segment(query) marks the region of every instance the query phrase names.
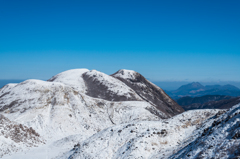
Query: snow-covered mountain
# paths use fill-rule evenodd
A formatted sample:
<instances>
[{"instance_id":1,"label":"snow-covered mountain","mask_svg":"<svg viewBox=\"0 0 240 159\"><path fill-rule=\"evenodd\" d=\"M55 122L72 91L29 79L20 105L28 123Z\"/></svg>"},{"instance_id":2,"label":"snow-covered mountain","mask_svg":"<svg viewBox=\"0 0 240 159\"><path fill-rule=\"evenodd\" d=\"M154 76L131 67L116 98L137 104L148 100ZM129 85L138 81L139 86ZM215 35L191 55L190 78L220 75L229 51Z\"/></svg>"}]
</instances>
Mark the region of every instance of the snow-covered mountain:
<instances>
[{"instance_id":1,"label":"snow-covered mountain","mask_svg":"<svg viewBox=\"0 0 240 159\"><path fill-rule=\"evenodd\" d=\"M150 82L137 72L128 70L121 70L110 76L95 70L79 69L66 71L54 76L47 81L35 80L28 80L18 84L9 84L0 89L0 155L4 158L34 158L32 157L43 158L139 158L162 158L175 157L174 154L178 155L183 148L192 142L199 136L196 136L215 120L220 113L224 113L224 110L194 110L186 112L175 102L160 88Z\"/></svg>"},{"instance_id":2,"label":"snow-covered mountain","mask_svg":"<svg viewBox=\"0 0 240 159\"><path fill-rule=\"evenodd\" d=\"M144 100L132 89L118 79L95 70L90 71L86 69L76 69L63 72L53 77L47 81L35 80L28 80L18 84L9 84L3 87L0 91L0 113L10 120L31 128L39 134L39 136L46 140L46 144L51 144L66 137L74 135L81 135L83 140L100 131L111 126L136 121L154 121L169 117L165 113L160 111L152 104Z\"/></svg>"},{"instance_id":3,"label":"snow-covered mountain","mask_svg":"<svg viewBox=\"0 0 240 159\"><path fill-rule=\"evenodd\" d=\"M114 77L120 80L130 87L131 88L136 91L137 94L144 100L156 106L156 108L168 115L168 117L170 117L178 114L183 112L184 110L173 100L160 88L154 84L147 80L140 74L134 71L122 69L112 75Z\"/></svg>"}]
</instances>

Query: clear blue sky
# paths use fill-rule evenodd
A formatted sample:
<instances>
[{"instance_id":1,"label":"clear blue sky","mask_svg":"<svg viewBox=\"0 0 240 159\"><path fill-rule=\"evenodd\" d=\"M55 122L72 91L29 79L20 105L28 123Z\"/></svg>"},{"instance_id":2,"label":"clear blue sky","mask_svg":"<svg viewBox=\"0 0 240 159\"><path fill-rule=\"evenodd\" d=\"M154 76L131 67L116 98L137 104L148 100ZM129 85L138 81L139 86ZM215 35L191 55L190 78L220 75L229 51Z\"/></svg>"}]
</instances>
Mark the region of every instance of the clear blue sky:
<instances>
[{"instance_id":1,"label":"clear blue sky","mask_svg":"<svg viewBox=\"0 0 240 159\"><path fill-rule=\"evenodd\" d=\"M111 0L107 1L103 0L99 1L85 0L47 1L4 0L0 0L0 79L26 79L30 78L43 79L47 79L58 73L69 69L82 68L95 69L108 74L113 73L122 68L134 70L139 72L149 79L162 81L169 80L173 80L180 81L185 80L194 81L221 80L240 81L240 0L174 0L158 0L154 1L148 0L144 1L138 0Z\"/></svg>"}]
</instances>

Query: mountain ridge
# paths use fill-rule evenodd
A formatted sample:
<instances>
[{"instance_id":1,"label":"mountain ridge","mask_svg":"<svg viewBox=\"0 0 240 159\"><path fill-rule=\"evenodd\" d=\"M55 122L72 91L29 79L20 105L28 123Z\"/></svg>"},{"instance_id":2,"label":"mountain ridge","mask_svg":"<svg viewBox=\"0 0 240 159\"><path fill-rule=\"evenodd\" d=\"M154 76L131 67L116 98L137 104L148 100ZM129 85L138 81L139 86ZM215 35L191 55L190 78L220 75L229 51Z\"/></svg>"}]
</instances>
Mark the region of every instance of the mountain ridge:
<instances>
[{"instance_id":1,"label":"mountain ridge","mask_svg":"<svg viewBox=\"0 0 240 159\"><path fill-rule=\"evenodd\" d=\"M219 95L236 96L240 96L240 89L234 86L229 84L225 85L208 85L204 86L202 85L198 82L195 82L184 85L183 85L176 90L172 91L166 91L169 95L171 97L174 99L177 99L181 97L188 96L194 97L208 95Z\"/></svg>"},{"instance_id":2,"label":"mountain ridge","mask_svg":"<svg viewBox=\"0 0 240 159\"><path fill-rule=\"evenodd\" d=\"M130 88L134 89L141 98L146 101L155 104L159 110L163 111L170 114L171 115L175 115L185 111L179 107L177 103L173 100L160 88L154 84L149 81L140 74L136 72L131 70L132 71L122 69L111 75L112 76L120 80L130 87ZM164 103L165 107L160 106Z\"/></svg>"}]
</instances>

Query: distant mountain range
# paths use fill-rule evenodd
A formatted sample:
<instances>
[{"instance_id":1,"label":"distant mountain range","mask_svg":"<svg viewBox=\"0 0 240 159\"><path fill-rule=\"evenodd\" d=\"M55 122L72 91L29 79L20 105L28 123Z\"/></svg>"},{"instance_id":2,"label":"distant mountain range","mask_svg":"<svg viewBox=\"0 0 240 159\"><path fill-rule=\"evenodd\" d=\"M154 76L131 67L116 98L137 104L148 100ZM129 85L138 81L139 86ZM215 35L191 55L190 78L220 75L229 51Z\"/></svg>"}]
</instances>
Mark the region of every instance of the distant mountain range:
<instances>
[{"instance_id":1,"label":"distant mountain range","mask_svg":"<svg viewBox=\"0 0 240 159\"><path fill-rule=\"evenodd\" d=\"M172 91L178 89L180 86L188 84L192 82L195 82L193 81L160 81L152 80L148 79L152 82L161 88L165 90ZM240 88L240 81L201 81L197 81L200 82L203 86L210 85L227 85L229 84L237 87Z\"/></svg>"},{"instance_id":2,"label":"distant mountain range","mask_svg":"<svg viewBox=\"0 0 240 159\"><path fill-rule=\"evenodd\" d=\"M212 85L208 85L204 86L198 82L192 82L194 83L187 84L180 87L176 90L172 91L166 91L167 94L174 99L178 99L182 97L188 96L193 97L197 97L207 95L219 95L232 96L236 96L234 97L240 96L240 89L232 85Z\"/></svg>"},{"instance_id":3,"label":"distant mountain range","mask_svg":"<svg viewBox=\"0 0 240 159\"><path fill-rule=\"evenodd\" d=\"M177 103L181 106L186 110L201 109L228 109L240 102L240 97L235 97L220 95L205 95L207 96L197 97L192 97L186 96L188 97L183 97L177 100Z\"/></svg>"}]
</instances>

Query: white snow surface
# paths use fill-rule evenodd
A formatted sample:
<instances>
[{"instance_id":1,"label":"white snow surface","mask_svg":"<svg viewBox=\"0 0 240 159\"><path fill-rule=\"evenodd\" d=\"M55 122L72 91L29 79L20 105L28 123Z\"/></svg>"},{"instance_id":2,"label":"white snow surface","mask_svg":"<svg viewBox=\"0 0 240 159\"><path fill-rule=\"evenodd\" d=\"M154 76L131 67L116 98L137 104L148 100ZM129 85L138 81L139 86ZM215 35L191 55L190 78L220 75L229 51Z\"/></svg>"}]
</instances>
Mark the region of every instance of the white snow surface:
<instances>
[{"instance_id":1,"label":"white snow surface","mask_svg":"<svg viewBox=\"0 0 240 159\"><path fill-rule=\"evenodd\" d=\"M79 146L77 146L73 149L65 153L64 155L55 158L74 158L78 159L91 158L102 158L106 159L125 158L167 158L177 150L179 144L188 138L197 127L199 125L206 119L216 114L219 110L195 110L183 113L172 118L158 121L148 121L132 122L127 124L123 124L111 127L104 130L94 135L83 142L79 142Z\"/></svg>"},{"instance_id":2,"label":"white snow surface","mask_svg":"<svg viewBox=\"0 0 240 159\"><path fill-rule=\"evenodd\" d=\"M178 152L170 157L176 159L199 158L214 158L218 159L219 158L223 159L234 158L240 158L240 148L239 150L240 144L240 104L238 104L222 115L218 115L213 118L208 119L200 128L196 130L194 134L190 137L188 142L184 144L180 147Z\"/></svg>"},{"instance_id":3,"label":"white snow surface","mask_svg":"<svg viewBox=\"0 0 240 159\"><path fill-rule=\"evenodd\" d=\"M10 83L6 85L0 89L0 94L3 94L7 92L13 88L13 87L17 85L18 84L12 83Z\"/></svg>"},{"instance_id":4,"label":"white snow surface","mask_svg":"<svg viewBox=\"0 0 240 159\"><path fill-rule=\"evenodd\" d=\"M41 145L45 143L44 139L42 138L32 129L12 121L11 121L2 115L0 113L0 158L1 158L5 155L9 154L13 154L19 151L23 151L28 150L36 146L37 146Z\"/></svg>"},{"instance_id":5,"label":"white snow surface","mask_svg":"<svg viewBox=\"0 0 240 159\"><path fill-rule=\"evenodd\" d=\"M84 73L90 71L87 69L74 69L66 71L65 71L54 76L47 81L59 82L67 85L72 87L78 91L84 93L85 93L86 89L86 87L84 81L82 77L82 73L83 75Z\"/></svg>"}]
</instances>

